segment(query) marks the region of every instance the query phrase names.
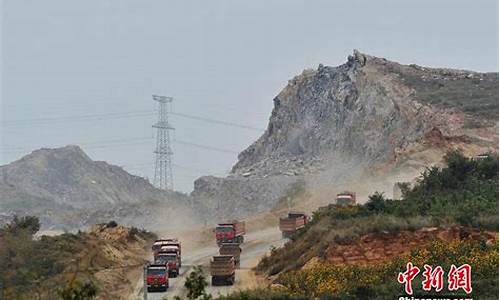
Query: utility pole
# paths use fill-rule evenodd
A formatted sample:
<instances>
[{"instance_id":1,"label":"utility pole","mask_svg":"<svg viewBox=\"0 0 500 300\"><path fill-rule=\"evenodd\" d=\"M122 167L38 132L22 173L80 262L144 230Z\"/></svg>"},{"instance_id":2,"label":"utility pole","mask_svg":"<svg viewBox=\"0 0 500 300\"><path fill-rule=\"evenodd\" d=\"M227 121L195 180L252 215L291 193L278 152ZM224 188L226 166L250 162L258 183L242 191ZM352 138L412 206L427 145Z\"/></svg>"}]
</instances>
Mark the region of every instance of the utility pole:
<instances>
[{"instance_id":1,"label":"utility pole","mask_svg":"<svg viewBox=\"0 0 500 300\"><path fill-rule=\"evenodd\" d=\"M154 184L157 188L165 190L173 190L172 154L173 155L171 147L170 136L170 131L175 129L168 123L168 117L169 109L167 105L172 103L173 99L172 97L153 95L153 100L159 102L159 110L158 121L152 127L157 129L155 156L155 167Z\"/></svg>"},{"instance_id":2,"label":"utility pole","mask_svg":"<svg viewBox=\"0 0 500 300\"><path fill-rule=\"evenodd\" d=\"M147 265L146 263L143 267L143 300L147 300L148 293L147 288Z\"/></svg>"}]
</instances>

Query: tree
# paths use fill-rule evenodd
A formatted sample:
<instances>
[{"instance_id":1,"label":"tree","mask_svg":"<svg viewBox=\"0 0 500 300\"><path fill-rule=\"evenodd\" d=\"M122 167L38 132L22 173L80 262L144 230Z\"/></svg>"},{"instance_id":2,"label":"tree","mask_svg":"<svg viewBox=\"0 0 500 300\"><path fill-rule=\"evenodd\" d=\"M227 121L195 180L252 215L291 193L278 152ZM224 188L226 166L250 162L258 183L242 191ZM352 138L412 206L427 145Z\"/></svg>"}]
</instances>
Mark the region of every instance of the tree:
<instances>
[{"instance_id":1,"label":"tree","mask_svg":"<svg viewBox=\"0 0 500 300\"><path fill-rule=\"evenodd\" d=\"M21 230L25 230L32 235L39 231L40 227L40 223L38 218L34 216L30 216L18 217L16 214L13 219L6 227L7 230L13 233L14 233Z\"/></svg>"},{"instance_id":2,"label":"tree","mask_svg":"<svg viewBox=\"0 0 500 300\"><path fill-rule=\"evenodd\" d=\"M375 194L369 196L369 199L366 205L367 209L371 211L382 212L385 208L385 199L383 193L377 192L373 193Z\"/></svg>"},{"instance_id":3,"label":"tree","mask_svg":"<svg viewBox=\"0 0 500 300\"><path fill-rule=\"evenodd\" d=\"M200 297L204 300L212 299L212 297L206 293L205 289L208 285L207 281L200 266L195 266L193 270L189 275L184 285L188 291L187 297L191 300L197 299Z\"/></svg>"},{"instance_id":4,"label":"tree","mask_svg":"<svg viewBox=\"0 0 500 300\"><path fill-rule=\"evenodd\" d=\"M97 294L97 288L94 283L90 282L84 283L77 281L68 283L64 288L63 288L58 291L59 296L64 300L86 300L93 299Z\"/></svg>"}]
</instances>

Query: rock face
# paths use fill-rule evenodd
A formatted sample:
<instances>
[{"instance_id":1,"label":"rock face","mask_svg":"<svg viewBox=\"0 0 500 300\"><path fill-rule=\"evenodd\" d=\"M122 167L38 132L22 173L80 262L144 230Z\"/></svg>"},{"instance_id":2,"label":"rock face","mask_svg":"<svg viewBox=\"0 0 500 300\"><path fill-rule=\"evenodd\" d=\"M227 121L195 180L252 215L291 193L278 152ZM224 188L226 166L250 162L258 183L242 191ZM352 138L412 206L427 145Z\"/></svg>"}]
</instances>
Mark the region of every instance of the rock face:
<instances>
[{"instance_id":1,"label":"rock face","mask_svg":"<svg viewBox=\"0 0 500 300\"><path fill-rule=\"evenodd\" d=\"M226 178L204 177L197 180L192 196L216 216L239 217L271 208L289 194L290 186L324 172L329 175L329 183L339 183L381 164L397 164L416 145L427 144L426 148L450 146L456 139L460 139L462 148L468 144L475 145L477 151L497 151L498 107L498 73L479 73L459 70L426 68L413 65L407 66L361 53L355 50L346 63L337 67L319 66L317 70L306 70L288 82L287 86L274 98L274 106L267 129L259 139L240 154L230 176Z\"/></svg>"},{"instance_id":2,"label":"rock face","mask_svg":"<svg viewBox=\"0 0 500 300\"><path fill-rule=\"evenodd\" d=\"M187 212L188 203L187 198L179 194L169 194L155 188L143 178L131 175L119 167L108 164L104 162L92 161L78 146L69 146L61 148L37 150L15 162L0 167L0 212L5 216L16 214L24 215L29 214L39 216L44 228L59 228L72 229L95 223L115 220L128 225L153 227L153 216L164 212L166 216L176 208Z\"/></svg>"}]
</instances>

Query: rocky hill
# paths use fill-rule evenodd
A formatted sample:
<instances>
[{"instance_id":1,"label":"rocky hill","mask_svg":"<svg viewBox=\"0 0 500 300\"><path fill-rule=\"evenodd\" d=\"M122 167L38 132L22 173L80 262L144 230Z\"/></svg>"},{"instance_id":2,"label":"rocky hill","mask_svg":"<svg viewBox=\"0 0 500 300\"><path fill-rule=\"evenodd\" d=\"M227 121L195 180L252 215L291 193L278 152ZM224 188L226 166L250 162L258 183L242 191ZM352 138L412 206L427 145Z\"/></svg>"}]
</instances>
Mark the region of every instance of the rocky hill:
<instances>
[{"instance_id":1,"label":"rocky hill","mask_svg":"<svg viewBox=\"0 0 500 300\"><path fill-rule=\"evenodd\" d=\"M37 150L16 161L4 166L0 166L0 212L5 219L14 214L23 215L34 215L39 217L44 228L58 229L70 229L111 220L116 220L124 224L150 228L156 225L161 226L157 220L166 220L168 215L175 212L188 214L187 197L180 194L163 192L155 188L146 180L140 177L131 175L119 167L103 162L91 160L78 146L67 146L62 148Z\"/></svg>"},{"instance_id":2,"label":"rocky hill","mask_svg":"<svg viewBox=\"0 0 500 300\"><path fill-rule=\"evenodd\" d=\"M480 73L469 71L421 67L416 65L403 65L355 51L344 64L334 67L320 65L316 70L306 70L288 82L287 86L274 98L274 106L267 129L259 139L239 155L238 161L227 178L205 177L197 179L192 196L211 213L219 217L233 217L247 215L275 207L294 194L298 186L314 191L321 191L323 203L331 201L333 193L345 188L360 189L359 182L374 181L378 189L389 191L395 181L410 180L429 164L438 163L446 151L459 148L469 155L498 150L498 73ZM382 180L381 173L392 178Z\"/></svg>"}]
</instances>

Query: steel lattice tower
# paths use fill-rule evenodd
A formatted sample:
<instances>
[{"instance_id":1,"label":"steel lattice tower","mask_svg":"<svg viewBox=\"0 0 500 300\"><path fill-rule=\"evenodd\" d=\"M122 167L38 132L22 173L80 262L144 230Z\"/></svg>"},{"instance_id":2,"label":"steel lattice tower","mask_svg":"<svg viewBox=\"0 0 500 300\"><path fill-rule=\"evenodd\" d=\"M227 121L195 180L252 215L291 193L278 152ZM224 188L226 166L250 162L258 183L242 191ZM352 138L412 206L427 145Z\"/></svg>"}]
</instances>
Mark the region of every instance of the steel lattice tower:
<instances>
[{"instance_id":1,"label":"steel lattice tower","mask_svg":"<svg viewBox=\"0 0 500 300\"><path fill-rule=\"evenodd\" d=\"M167 190L173 190L172 154L173 156L170 140L170 130L175 129L168 123L168 115L169 109L168 104L174 101L172 97L153 95L153 99L159 103L159 116L158 121L152 127L157 129L157 140L155 152L155 165L154 184L157 188Z\"/></svg>"}]
</instances>

